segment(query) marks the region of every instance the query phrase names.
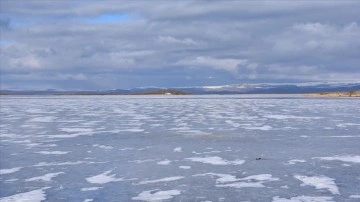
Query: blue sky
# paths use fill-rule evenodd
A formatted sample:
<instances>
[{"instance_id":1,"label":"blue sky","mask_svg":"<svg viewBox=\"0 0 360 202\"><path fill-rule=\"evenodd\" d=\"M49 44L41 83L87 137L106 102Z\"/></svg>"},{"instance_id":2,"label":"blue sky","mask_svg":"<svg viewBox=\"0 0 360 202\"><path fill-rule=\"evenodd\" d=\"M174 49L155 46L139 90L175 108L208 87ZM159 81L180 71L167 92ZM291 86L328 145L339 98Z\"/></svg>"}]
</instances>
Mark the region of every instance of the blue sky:
<instances>
[{"instance_id":1,"label":"blue sky","mask_svg":"<svg viewBox=\"0 0 360 202\"><path fill-rule=\"evenodd\" d=\"M129 16L125 13L108 13L110 14L105 13L98 16L96 16L90 19L89 22L100 23L104 23L108 22L119 23L124 22L128 20L129 20Z\"/></svg>"},{"instance_id":2,"label":"blue sky","mask_svg":"<svg viewBox=\"0 0 360 202\"><path fill-rule=\"evenodd\" d=\"M0 66L0 89L43 89L88 90L156 86L167 87L253 83L347 82L359 82L360 46L360 1L201 1L165 1L161 0L147 1L39 1L5 0L0 2Z\"/></svg>"}]
</instances>

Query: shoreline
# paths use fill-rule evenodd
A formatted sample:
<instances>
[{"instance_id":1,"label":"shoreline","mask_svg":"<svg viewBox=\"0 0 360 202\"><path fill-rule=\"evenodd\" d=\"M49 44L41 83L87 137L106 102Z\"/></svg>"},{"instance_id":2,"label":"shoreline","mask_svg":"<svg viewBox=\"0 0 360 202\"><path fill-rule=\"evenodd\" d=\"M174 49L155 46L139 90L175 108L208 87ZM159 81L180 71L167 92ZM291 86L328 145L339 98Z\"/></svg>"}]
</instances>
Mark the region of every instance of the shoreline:
<instances>
[{"instance_id":1,"label":"shoreline","mask_svg":"<svg viewBox=\"0 0 360 202\"><path fill-rule=\"evenodd\" d=\"M316 93L312 93L304 94L304 96L309 97L336 97L355 98L359 98L360 96L360 91L355 91L351 92L332 92Z\"/></svg>"}]
</instances>

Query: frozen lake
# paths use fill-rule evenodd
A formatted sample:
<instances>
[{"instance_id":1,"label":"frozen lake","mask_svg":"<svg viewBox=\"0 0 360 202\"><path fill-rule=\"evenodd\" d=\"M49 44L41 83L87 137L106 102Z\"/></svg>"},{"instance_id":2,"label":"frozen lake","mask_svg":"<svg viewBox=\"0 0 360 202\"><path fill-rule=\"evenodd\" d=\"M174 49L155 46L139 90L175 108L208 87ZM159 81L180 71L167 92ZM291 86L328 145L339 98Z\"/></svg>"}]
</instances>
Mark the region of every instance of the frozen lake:
<instances>
[{"instance_id":1,"label":"frozen lake","mask_svg":"<svg viewBox=\"0 0 360 202\"><path fill-rule=\"evenodd\" d=\"M238 201L303 201L307 202L360 201L360 99L309 98L277 96L123 96L1 96L0 101L1 134L0 155L0 202L11 201L78 201L82 202L99 201Z\"/></svg>"}]
</instances>

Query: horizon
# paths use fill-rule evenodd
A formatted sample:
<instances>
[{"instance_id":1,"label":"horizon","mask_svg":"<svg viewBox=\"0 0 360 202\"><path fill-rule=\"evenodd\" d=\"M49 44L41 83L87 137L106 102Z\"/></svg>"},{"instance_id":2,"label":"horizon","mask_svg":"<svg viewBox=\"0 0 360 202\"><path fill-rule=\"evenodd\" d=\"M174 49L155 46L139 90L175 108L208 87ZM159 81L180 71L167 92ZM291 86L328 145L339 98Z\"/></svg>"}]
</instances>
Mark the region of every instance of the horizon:
<instances>
[{"instance_id":1,"label":"horizon","mask_svg":"<svg viewBox=\"0 0 360 202\"><path fill-rule=\"evenodd\" d=\"M302 88L306 87L311 88L316 88L323 85L329 85L326 87L330 89L332 88L343 87L352 89L354 84L356 86L360 85L360 82L308 82L306 83L237 83L220 85L188 86L169 87L159 86L144 86L129 88L124 88L102 89L54 89L56 88L48 89L15 89L17 88L10 89L6 89L0 88L0 91L12 91L17 92L15 91L34 92L38 91L41 92L51 91L66 92L83 92L81 91L97 92L95 91L101 92L121 90L133 91L142 89L148 91L153 89L174 90L178 90L185 91L191 89L208 89L218 90L223 88L223 91L229 91L229 89L226 89L227 87L239 89L246 88L250 89L254 87L265 86L280 87L284 88L285 87L292 86ZM355 90L357 91L360 90L360 88Z\"/></svg>"},{"instance_id":2,"label":"horizon","mask_svg":"<svg viewBox=\"0 0 360 202\"><path fill-rule=\"evenodd\" d=\"M173 88L203 86L213 86L272 83L284 84L325 83L360 83L359 65L360 61L360 26L359 1L320 1L310 2L266 1L178 1L170 2L122 1L120 5L110 1L77 1L73 2L55 1L11 1L5 0L0 2L0 90L19 89L35 90L56 89L69 91L78 90L131 89L157 85L161 88Z\"/></svg>"}]
</instances>

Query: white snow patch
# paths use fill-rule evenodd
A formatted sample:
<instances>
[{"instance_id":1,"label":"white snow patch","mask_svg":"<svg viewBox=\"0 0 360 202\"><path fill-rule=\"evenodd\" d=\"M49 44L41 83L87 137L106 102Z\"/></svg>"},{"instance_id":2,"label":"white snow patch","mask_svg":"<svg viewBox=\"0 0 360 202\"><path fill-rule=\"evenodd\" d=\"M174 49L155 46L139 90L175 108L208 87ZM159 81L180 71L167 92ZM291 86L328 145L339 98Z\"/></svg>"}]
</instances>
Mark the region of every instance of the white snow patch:
<instances>
[{"instance_id":1,"label":"white snow patch","mask_svg":"<svg viewBox=\"0 0 360 202\"><path fill-rule=\"evenodd\" d=\"M121 132L143 132L144 130L145 129L136 128L132 128L130 129L126 129L118 130Z\"/></svg>"},{"instance_id":2,"label":"white snow patch","mask_svg":"<svg viewBox=\"0 0 360 202\"><path fill-rule=\"evenodd\" d=\"M242 160L238 160L232 161L225 160L220 157L216 156L213 156L209 157L198 157L186 158L194 162L199 162L208 164L217 165L240 165L244 163L246 161Z\"/></svg>"},{"instance_id":3,"label":"white snow patch","mask_svg":"<svg viewBox=\"0 0 360 202\"><path fill-rule=\"evenodd\" d=\"M66 132L72 133L77 132L75 133L82 132L93 132L93 129L89 128L62 128L59 130Z\"/></svg>"},{"instance_id":4,"label":"white snow patch","mask_svg":"<svg viewBox=\"0 0 360 202\"><path fill-rule=\"evenodd\" d=\"M329 161L336 160L345 162L354 163L360 163L360 156L352 155L343 155L345 156L341 156L325 157L314 157L313 159L327 160Z\"/></svg>"},{"instance_id":5,"label":"white snow patch","mask_svg":"<svg viewBox=\"0 0 360 202\"><path fill-rule=\"evenodd\" d=\"M181 147L177 147L176 149L175 147L173 151L176 152L182 152L182 148Z\"/></svg>"},{"instance_id":6,"label":"white snow patch","mask_svg":"<svg viewBox=\"0 0 360 202\"><path fill-rule=\"evenodd\" d=\"M191 166L179 166L180 169L191 169Z\"/></svg>"},{"instance_id":7,"label":"white snow patch","mask_svg":"<svg viewBox=\"0 0 360 202\"><path fill-rule=\"evenodd\" d=\"M313 186L317 189L326 189L332 193L333 194L340 194L339 190L336 184L334 179L326 176L315 176L311 177L307 176L295 175L294 177L299 180L303 182L304 183L300 186L307 186L305 185Z\"/></svg>"},{"instance_id":8,"label":"white snow patch","mask_svg":"<svg viewBox=\"0 0 360 202\"><path fill-rule=\"evenodd\" d=\"M134 197L132 197L132 200L150 201L152 202L154 201L158 201L167 200L172 198L177 195L181 195L181 191L179 190L173 190L161 191L151 190L149 191L145 191L141 192L138 196Z\"/></svg>"},{"instance_id":9,"label":"white snow patch","mask_svg":"<svg viewBox=\"0 0 360 202\"><path fill-rule=\"evenodd\" d=\"M22 193L17 194L1 198L0 197L0 202L40 202L46 200L46 196L44 190L48 188L42 188L44 189L40 189Z\"/></svg>"},{"instance_id":10,"label":"white snow patch","mask_svg":"<svg viewBox=\"0 0 360 202\"><path fill-rule=\"evenodd\" d=\"M275 115L271 114L273 115L266 115L263 117L268 118L280 120L293 119L321 119L324 117L306 117L302 116L286 115Z\"/></svg>"},{"instance_id":11,"label":"white snow patch","mask_svg":"<svg viewBox=\"0 0 360 202\"><path fill-rule=\"evenodd\" d=\"M113 149L113 147L112 146L102 145L96 144L94 144L91 146L100 148L105 149Z\"/></svg>"},{"instance_id":12,"label":"white snow patch","mask_svg":"<svg viewBox=\"0 0 360 202\"><path fill-rule=\"evenodd\" d=\"M111 182L124 181L124 179L122 178L118 178L114 177L116 176L115 174L109 175L112 171L113 170L108 170L110 171L107 171L98 175L86 178L86 179L89 183L98 184L103 184Z\"/></svg>"},{"instance_id":13,"label":"white snow patch","mask_svg":"<svg viewBox=\"0 0 360 202\"><path fill-rule=\"evenodd\" d=\"M247 187L258 188L265 187L263 184L263 183L271 181L277 181L280 179L278 178L273 178L271 174L261 174L257 175L254 175L243 178L239 178L240 182L236 182L228 184L215 185L218 187L225 187L242 188ZM230 180L236 180L234 179L228 178L230 179L226 179L223 181Z\"/></svg>"},{"instance_id":14,"label":"white snow patch","mask_svg":"<svg viewBox=\"0 0 360 202\"><path fill-rule=\"evenodd\" d=\"M55 117L51 116L42 116L44 117L39 117L33 118L27 121L34 122L53 122L55 119Z\"/></svg>"},{"instance_id":15,"label":"white snow patch","mask_svg":"<svg viewBox=\"0 0 360 202\"><path fill-rule=\"evenodd\" d=\"M135 150L135 148L131 148L127 147L128 148L124 148L118 149L121 151L131 150Z\"/></svg>"},{"instance_id":16,"label":"white snow patch","mask_svg":"<svg viewBox=\"0 0 360 202\"><path fill-rule=\"evenodd\" d=\"M315 196L304 196L292 197L291 199L281 198L277 196L278 197L273 197L273 202L333 202L333 197L323 196L313 197Z\"/></svg>"},{"instance_id":17,"label":"white snow patch","mask_svg":"<svg viewBox=\"0 0 360 202\"><path fill-rule=\"evenodd\" d=\"M243 180L250 180L265 181L277 181L280 179L278 178L273 178L271 174L261 174L257 175L254 175L243 178L240 179Z\"/></svg>"},{"instance_id":18,"label":"white snow patch","mask_svg":"<svg viewBox=\"0 0 360 202\"><path fill-rule=\"evenodd\" d=\"M82 188L81 191L94 191L102 188L104 187L90 187L86 188Z\"/></svg>"},{"instance_id":19,"label":"white snow patch","mask_svg":"<svg viewBox=\"0 0 360 202\"><path fill-rule=\"evenodd\" d=\"M49 144L45 145L42 146L46 147L57 147L59 145L55 144Z\"/></svg>"},{"instance_id":20,"label":"white snow patch","mask_svg":"<svg viewBox=\"0 0 360 202\"><path fill-rule=\"evenodd\" d=\"M243 178L238 178L235 176L227 174L209 173L204 174L193 175L196 176L206 176L208 175L220 177L216 180L216 187L223 187L242 188L247 187L258 188L265 187L262 183L273 181L278 181L279 179L280 178L275 178L270 174L264 174L254 175Z\"/></svg>"},{"instance_id":21,"label":"white snow patch","mask_svg":"<svg viewBox=\"0 0 360 202\"><path fill-rule=\"evenodd\" d=\"M76 161L74 162L60 162L58 163L54 162L48 163L50 162L41 162L37 164L33 165L36 167L47 166L54 166L69 165L79 165L77 164L87 163L83 161Z\"/></svg>"},{"instance_id":22,"label":"white snow patch","mask_svg":"<svg viewBox=\"0 0 360 202\"><path fill-rule=\"evenodd\" d=\"M38 151L40 152L35 152L35 153L47 155L61 155L69 153L69 151Z\"/></svg>"},{"instance_id":23,"label":"white snow patch","mask_svg":"<svg viewBox=\"0 0 360 202\"><path fill-rule=\"evenodd\" d=\"M184 178L183 176L173 176L175 177L170 177L154 180L142 181L137 184L139 185L146 184L155 183L162 182L166 182L178 180Z\"/></svg>"},{"instance_id":24,"label":"white snow patch","mask_svg":"<svg viewBox=\"0 0 360 202\"><path fill-rule=\"evenodd\" d=\"M20 180L18 179L17 179L13 178L15 179L11 179L4 181L7 182L12 182Z\"/></svg>"},{"instance_id":25,"label":"white snow patch","mask_svg":"<svg viewBox=\"0 0 360 202\"><path fill-rule=\"evenodd\" d=\"M19 170L23 168L24 167L14 167L16 168L4 169L0 169L0 175L14 173L14 172L18 172Z\"/></svg>"},{"instance_id":26,"label":"white snow patch","mask_svg":"<svg viewBox=\"0 0 360 202\"><path fill-rule=\"evenodd\" d=\"M94 199L86 199L82 202L90 202L94 201Z\"/></svg>"},{"instance_id":27,"label":"white snow patch","mask_svg":"<svg viewBox=\"0 0 360 202\"><path fill-rule=\"evenodd\" d=\"M305 163L306 161L307 160L295 159L291 159L293 160L290 160L289 159L288 164L293 165L297 163Z\"/></svg>"},{"instance_id":28,"label":"white snow patch","mask_svg":"<svg viewBox=\"0 0 360 202\"><path fill-rule=\"evenodd\" d=\"M143 163L156 161L159 159L147 159L143 160L136 160L130 161L128 162L137 163Z\"/></svg>"},{"instance_id":29,"label":"white snow patch","mask_svg":"<svg viewBox=\"0 0 360 202\"><path fill-rule=\"evenodd\" d=\"M157 164L162 165L168 165L172 162L171 161L166 159L167 160L165 160L158 162L157 163Z\"/></svg>"},{"instance_id":30,"label":"white snow patch","mask_svg":"<svg viewBox=\"0 0 360 202\"><path fill-rule=\"evenodd\" d=\"M350 195L349 198L353 198L360 199L360 195Z\"/></svg>"},{"instance_id":31,"label":"white snow patch","mask_svg":"<svg viewBox=\"0 0 360 202\"><path fill-rule=\"evenodd\" d=\"M335 126L342 128L346 128L348 126L360 126L360 124L354 123L340 123Z\"/></svg>"},{"instance_id":32,"label":"white snow patch","mask_svg":"<svg viewBox=\"0 0 360 202\"><path fill-rule=\"evenodd\" d=\"M57 138L72 138L80 136L89 136L93 135L93 132L81 132L77 133L69 134L64 134L48 135L42 135L37 137L52 138L50 139Z\"/></svg>"},{"instance_id":33,"label":"white snow patch","mask_svg":"<svg viewBox=\"0 0 360 202\"><path fill-rule=\"evenodd\" d=\"M52 178L56 177L61 174L66 174L63 172L59 172L55 173L49 173L42 176L35 177L24 180L27 181L46 181L48 182L52 180Z\"/></svg>"},{"instance_id":34,"label":"white snow patch","mask_svg":"<svg viewBox=\"0 0 360 202\"><path fill-rule=\"evenodd\" d=\"M227 174L210 173L206 173L204 174L198 174L193 176L213 176L220 177L215 181L218 183L224 183L237 181L241 180L235 176Z\"/></svg>"},{"instance_id":35,"label":"white snow patch","mask_svg":"<svg viewBox=\"0 0 360 202\"><path fill-rule=\"evenodd\" d=\"M224 187L241 188L259 188L266 187L261 183L263 182L237 182L233 183L227 184L216 185L216 187Z\"/></svg>"},{"instance_id":36,"label":"white snow patch","mask_svg":"<svg viewBox=\"0 0 360 202\"><path fill-rule=\"evenodd\" d=\"M147 150L148 149L152 148L152 146L147 146L147 147L136 149L139 151Z\"/></svg>"},{"instance_id":37,"label":"white snow patch","mask_svg":"<svg viewBox=\"0 0 360 202\"><path fill-rule=\"evenodd\" d=\"M273 129L274 128L268 125L266 125L257 127L256 126L250 127L244 127L245 129L252 130L257 130L268 131Z\"/></svg>"}]
</instances>

